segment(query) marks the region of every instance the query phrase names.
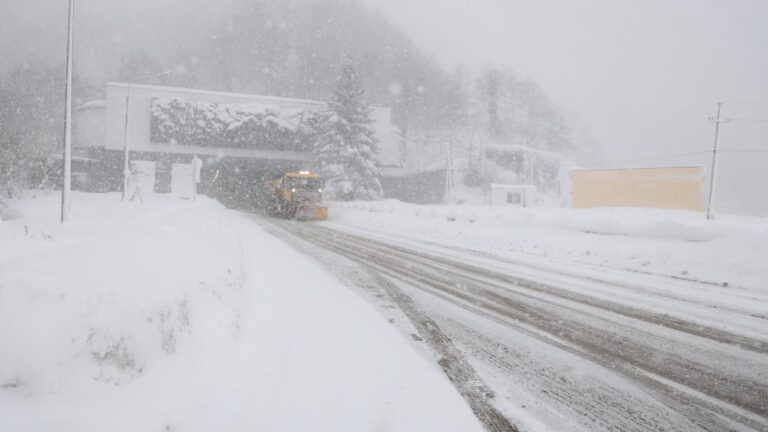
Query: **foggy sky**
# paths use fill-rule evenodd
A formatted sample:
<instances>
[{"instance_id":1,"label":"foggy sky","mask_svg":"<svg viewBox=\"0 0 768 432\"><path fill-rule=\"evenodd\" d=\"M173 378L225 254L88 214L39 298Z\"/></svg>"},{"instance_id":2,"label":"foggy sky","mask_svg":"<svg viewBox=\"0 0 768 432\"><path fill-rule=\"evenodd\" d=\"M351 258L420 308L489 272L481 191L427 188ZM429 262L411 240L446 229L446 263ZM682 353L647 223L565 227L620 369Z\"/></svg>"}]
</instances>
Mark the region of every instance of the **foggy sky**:
<instances>
[{"instance_id":1,"label":"foggy sky","mask_svg":"<svg viewBox=\"0 0 768 432\"><path fill-rule=\"evenodd\" d=\"M603 154L581 156L581 165L617 167L698 164L709 166L710 155L654 159L663 156L711 150L713 142L713 126L705 119L715 114L715 101L725 101L724 116L738 118L768 118L768 0L657 0L645 1L623 0L364 0L393 20L425 50L446 66L462 63L477 71L490 65L510 68L537 81L554 101L567 110L576 129L585 126L597 144ZM718 202L726 209L743 209L768 215L768 193L756 191L760 185L768 185L768 153L722 153L718 184ZM768 123L734 122L722 127L721 146L768 150ZM757 102L763 105L743 105L734 103ZM610 162L639 160L620 164Z\"/></svg>"}]
</instances>

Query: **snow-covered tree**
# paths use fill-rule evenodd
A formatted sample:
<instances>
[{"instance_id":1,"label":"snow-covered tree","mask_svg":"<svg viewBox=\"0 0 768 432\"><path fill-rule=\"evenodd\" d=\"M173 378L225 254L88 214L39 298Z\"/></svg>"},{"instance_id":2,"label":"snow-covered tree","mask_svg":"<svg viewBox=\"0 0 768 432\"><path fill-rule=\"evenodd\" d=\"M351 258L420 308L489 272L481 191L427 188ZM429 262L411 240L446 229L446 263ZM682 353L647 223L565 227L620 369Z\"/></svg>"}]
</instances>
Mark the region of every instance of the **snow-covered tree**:
<instances>
[{"instance_id":1,"label":"snow-covered tree","mask_svg":"<svg viewBox=\"0 0 768 432\"><path fill-rule=\"evenodd\" d=\"M340 77L332 99L329 103L330 111L324 114L324 120L319 122L318 141L315 150L315 161L316 167L326 181L326 193L338 199L349 200L356 199L373 200L382 198L382 189L376 157L378 153L378 142L372 127L371 111L363 98L365 92L356 69L351 62L347 61L342 68Z\"/></svg>"},{"instance_id":2,"label":"snow-covered tree","mask_svg":"<svg viewBox=\"0 0 768 432\"><path fill-rule=\"evenodd\" d=\"M58 70L37 64L30 64L15 69L5 77L0 77L0 196L12 197L25 188L45 186L34 177L40 177L43 168L48 154L58 150L63 130L63 120L61 99L63 80Z\"/></svg>"},{"instance_id":3,"label":"snow-covered tree","mask_svg":"<svg viewBox=\"0 0 768 432\"><path fill-rule=\"evenodd\" d=\"M314 138L307 130L304 124L313 121L314 113L304 109L287 109L276 106L253 103L218 103L202 101L192 101L181 98L153 98L151 106L151 138L153 142L213 147L222 146L256 149L299 151L308 151Z\"/></svg>"},{"instance_id":4,"label":"snow-covered tree","mask_svg":"<svg viewBox=\"0 0 768 432\"><path fill-rule=\"evenodd\" d=\"M563 152L572 148L568 126L562 113L549 99L538 85L529 79L520 79L510 70L490 69L483 72L477 83L479 99L484 108L485 114L481 122L489 137L495 144L514 145L521 145L544 150Z\"/></svg>"}]
</instances>

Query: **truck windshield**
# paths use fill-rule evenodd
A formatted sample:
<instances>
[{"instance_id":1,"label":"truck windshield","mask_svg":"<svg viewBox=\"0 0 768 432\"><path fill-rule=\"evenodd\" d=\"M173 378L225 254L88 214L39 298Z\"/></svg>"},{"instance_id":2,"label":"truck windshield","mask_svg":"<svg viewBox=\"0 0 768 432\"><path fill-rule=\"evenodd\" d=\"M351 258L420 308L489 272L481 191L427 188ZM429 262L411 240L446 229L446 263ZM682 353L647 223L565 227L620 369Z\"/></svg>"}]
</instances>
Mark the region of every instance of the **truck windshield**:
<instances>
[{"instance_id":1,"label":"truck windshield","mask_svg":"<svg viewBox=\"0 0 768 432\"><path fill-rule=\"evenodd\" d=\"M285 180L287 187L292 189L307 190L318 190L322 187L321 180L316 177L287 177Z\"/></svg>"}]
</instances>

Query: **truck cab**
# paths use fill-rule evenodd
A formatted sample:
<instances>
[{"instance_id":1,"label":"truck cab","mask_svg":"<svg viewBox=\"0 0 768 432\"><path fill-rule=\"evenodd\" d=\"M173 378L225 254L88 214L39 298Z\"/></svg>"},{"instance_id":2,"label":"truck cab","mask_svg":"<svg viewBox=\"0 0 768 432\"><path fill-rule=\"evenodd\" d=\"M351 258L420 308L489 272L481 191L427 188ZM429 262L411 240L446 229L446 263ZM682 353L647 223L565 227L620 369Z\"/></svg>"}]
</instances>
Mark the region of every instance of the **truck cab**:
<instances>
[{"instance_id":1,"label":"truck cab","mask_svg":"<svg viewBox=\"0 0 768 432\"><path fill-rule=\"evenodd\" d=\"M323 220L327 218L327 208L322 202L322 195L323 183L321 178L318 174L308 171L288 172L268 185L270 192L270 198L267 209L267 214L271 216L279 216L285 218L294 218L302 220L310 219Z\"/></svg>"}]
</instances>

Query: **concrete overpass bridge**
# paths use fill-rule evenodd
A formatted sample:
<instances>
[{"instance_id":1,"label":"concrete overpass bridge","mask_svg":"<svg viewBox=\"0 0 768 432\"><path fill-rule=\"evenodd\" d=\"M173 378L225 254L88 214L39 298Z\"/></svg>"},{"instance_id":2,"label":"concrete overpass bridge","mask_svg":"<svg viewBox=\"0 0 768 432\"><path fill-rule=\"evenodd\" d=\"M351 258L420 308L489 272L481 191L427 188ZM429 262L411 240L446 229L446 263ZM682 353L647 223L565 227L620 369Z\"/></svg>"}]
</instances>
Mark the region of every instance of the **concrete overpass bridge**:
<instances>
[{"instance_id":1,"label":"concrete overpass bridge","mask_svg":"<svg viewBox=\"0 0 768 432\"><path fill-rule=\"evenodd\" d=\"M327 110L327 104L320 101L159 86L118 83L107 83L107 100L89 102L78 108L75 129L75 147L81 166L99 165L97 171L104 189L120 190L122 184L123 156L126 144L132 161L149 161L154 163L155 193L171 192L173 164L188 164L195 154L204 161L202 188L207 182L220 182L228 184L231 189L244 190L261 189L265 179L289 170L307 169L312 158L308 148L297 148L287 142L279 144L279 131L293 128L304 114ZM381 147L380 161L381 165L398 165L400 160L399 143L391 137L391 114L389 109L373 107L372 111L373 127ZM240 122L252 120L254 113L278 135L266 134L255 140L243 142L243 136L233 129L242 126ZM204 116L189 116L187 111L194 112L206 109L222 132L215 137L199 135L206 127L197 123L209 120Z\"/></svg>"}]
</instances>

